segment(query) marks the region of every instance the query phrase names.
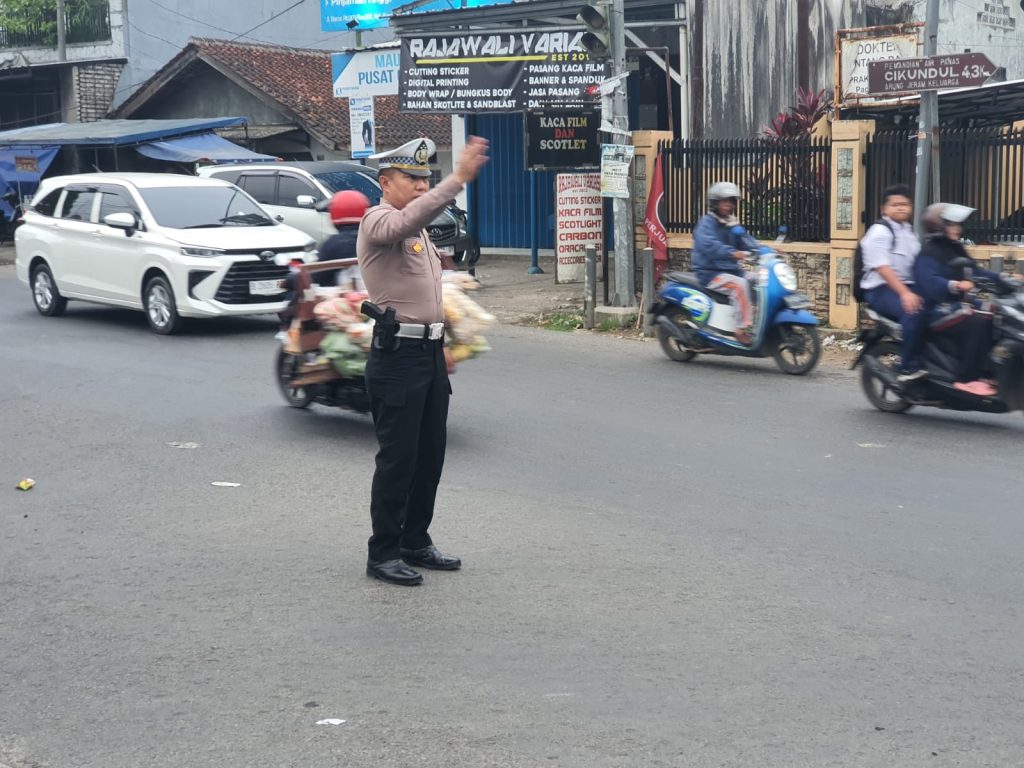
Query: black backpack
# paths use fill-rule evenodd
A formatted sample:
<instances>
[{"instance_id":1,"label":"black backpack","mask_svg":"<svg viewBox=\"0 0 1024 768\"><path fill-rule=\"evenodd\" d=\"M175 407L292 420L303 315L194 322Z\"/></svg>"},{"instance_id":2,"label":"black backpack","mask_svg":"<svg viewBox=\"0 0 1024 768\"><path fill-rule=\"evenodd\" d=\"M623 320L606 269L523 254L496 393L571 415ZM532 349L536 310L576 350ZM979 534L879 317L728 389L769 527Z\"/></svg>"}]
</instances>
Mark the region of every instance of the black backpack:
<instances>
[{"instance_id":1,"label":"black backpack","mask_svg":"<svg viewBox=\"0 0 1024 768\"><path fill-rule=\"evenodd\" d=\"M861 303L866 300L865 294L861 284L864 274L862 244L863 237L858 243L854 253L853 262L853 279L852 290L853 296L856 302ZM883 218L881 218L874 223L884 225L890 232L892 236L892 242L890 246L890 251L895 242L895 232L890 224Z\"/></svg>"}]
</instances>

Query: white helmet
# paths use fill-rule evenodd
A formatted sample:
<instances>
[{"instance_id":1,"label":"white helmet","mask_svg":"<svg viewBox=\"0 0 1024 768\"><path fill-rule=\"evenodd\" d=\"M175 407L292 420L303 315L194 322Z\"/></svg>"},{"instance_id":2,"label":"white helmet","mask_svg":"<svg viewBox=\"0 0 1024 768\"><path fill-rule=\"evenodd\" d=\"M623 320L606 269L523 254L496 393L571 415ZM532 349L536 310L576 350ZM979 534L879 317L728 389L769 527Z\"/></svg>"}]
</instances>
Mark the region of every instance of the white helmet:
<instances>
[{"instance_id":1,"label":"white helmet","mask_svg":"<svg viewBox=\"0 0 1024 768\"><path fill-rule=\"evenodd\" d=\"M707 192L707 201L710 208L716 208L718 201L728 199L735 199L738 201L742 196L738 187L734 184L730 182L718 182L711 185Z\"/></svg>"}]
</instances>

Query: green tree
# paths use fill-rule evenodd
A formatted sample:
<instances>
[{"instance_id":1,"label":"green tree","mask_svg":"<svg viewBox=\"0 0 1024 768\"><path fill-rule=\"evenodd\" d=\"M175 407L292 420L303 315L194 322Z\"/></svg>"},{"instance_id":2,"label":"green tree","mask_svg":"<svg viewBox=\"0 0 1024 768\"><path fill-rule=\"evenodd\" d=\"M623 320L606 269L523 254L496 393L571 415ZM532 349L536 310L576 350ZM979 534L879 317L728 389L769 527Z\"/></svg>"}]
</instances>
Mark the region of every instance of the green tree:
<instances>
[{"instance_id":1,"label":"green tree","mask_svg":"<svg viewBox=\"0 0 1024 768\"><path fill-rule=\"evenodd\" d=\"M55 46L57 37L57 0L0 0L0 27L10 35L38 37ZM94 14L98 8L102 8L108 4L108 0L65 0L65 11L68 27L84 20Z\"/></svg>"}]
</instances>

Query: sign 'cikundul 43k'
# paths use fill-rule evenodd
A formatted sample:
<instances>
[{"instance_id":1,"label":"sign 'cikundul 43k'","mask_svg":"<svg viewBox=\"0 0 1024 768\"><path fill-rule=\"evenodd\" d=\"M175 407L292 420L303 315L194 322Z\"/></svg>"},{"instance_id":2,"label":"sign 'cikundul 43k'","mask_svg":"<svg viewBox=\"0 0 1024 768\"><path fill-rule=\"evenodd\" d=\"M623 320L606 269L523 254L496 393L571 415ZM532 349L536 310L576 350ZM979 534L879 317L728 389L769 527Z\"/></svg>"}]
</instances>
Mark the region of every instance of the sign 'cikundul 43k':
<instances>
[{"instance_id":1,"label":"sign 'cikundul 43k'","mask_svg":"<svg viewBox=\"0 0 1024 768\"><path fill-rule=\"evenodd\" d=\"M598 85L606 77L607 61L593 61L580 44L581 33L559 32L449 36L403 37L401 41L401 65L399 85L400 110L409 112L455 114L541 110L553 107L565 108L592 104L599 100Z\"/></svg>"}]
</instances>

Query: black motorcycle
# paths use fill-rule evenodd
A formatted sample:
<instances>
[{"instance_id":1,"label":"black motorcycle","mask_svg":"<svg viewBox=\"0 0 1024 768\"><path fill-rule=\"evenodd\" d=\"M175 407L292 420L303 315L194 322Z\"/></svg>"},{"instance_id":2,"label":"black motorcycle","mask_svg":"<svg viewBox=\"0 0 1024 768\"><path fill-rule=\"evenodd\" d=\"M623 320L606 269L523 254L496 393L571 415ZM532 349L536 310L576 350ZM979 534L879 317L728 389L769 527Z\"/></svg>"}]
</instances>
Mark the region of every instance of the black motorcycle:
<instances>
[{"instance_id":1,"label":"black motorcycle","mask_svg":"<svg viewBox=\"0 0 1024 768\"><path fill-rule=\"evenodd\" d=\"M0 244L14 241L14 234L17 228L23 221L23 206L17 193L11 189L1 197L13 209L8 219L0 211Z\"/></svg>"},{"instance_id":2,"label":"black motorcycle","mask_svg":"<svg viewBox=\"0 0 1024 768\"><path fill-rule=\"evenodd\" d=\"M280 345L275 356L274 371L279 390L290 407L304 409L315 403L363 413L370 412L370 403L363 375L347 376L338 371L321 353L320 346L327 332L315 318L313 310L318 300L313 286L315 273L333 272L356 265L356 259L337 260L296 265L283 280L290 304L281 317L284 329L278 335Z\"/></svg>"},{"instance_id":3,"label":"black motorcycle","mask_svg":"<svg viewBox=\"0 0 1024 768\"><path fill-rule=\"evenodd\" d=\"M953 387L960 352L955 341L941 334L930 335L925 340L924 361L929 377L911 382L900 382L897 377L900 358L901 325L870 310L868 314L875 322L875 326L861 331L857 338L864 346L850 368L861 366L861 386L868 400L881 411L900 414L915 406L927 406L953 410L1004 413L1024 409L1024 295L1018 282L1005 277L996 282L979 277L972 277L977 289L989 295L993 322L994 344L990 353L990 364L997 395L977 395Z\"/></svg>"}]
</instances>

